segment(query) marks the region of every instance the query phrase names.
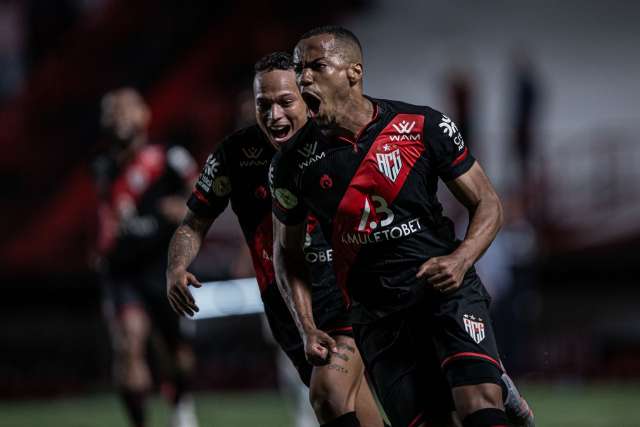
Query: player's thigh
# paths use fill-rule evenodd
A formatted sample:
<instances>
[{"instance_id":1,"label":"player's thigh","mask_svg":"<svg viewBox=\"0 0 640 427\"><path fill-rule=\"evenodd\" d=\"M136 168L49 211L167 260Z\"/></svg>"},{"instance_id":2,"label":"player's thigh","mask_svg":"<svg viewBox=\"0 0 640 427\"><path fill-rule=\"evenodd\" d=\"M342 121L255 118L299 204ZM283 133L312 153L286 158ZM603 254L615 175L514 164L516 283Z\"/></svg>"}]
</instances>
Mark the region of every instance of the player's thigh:
<instances>
[{"instance_id":1,"label":"player's thigh","mask_svg":"<svg viewBox=\"0 0 640 427\"><path fill-rule=\"evenodd\" d=\"M489 311L489 299L477 276L470 279L466 279L462 288L452 294L434 298L433 309L430 313L433 325L433 341L438 353L439 361L451 387L471 386L482 384L502 385L501 378L502 370Z\"/></svg>"},{"instance_id":2,"label":"player's thigh","mask_svg":"<svg viewBox=\"0 0 640 427\"><path fill-rule=\"evenodd\" d=\"M122 279L105 281L104 296L105 314L108 324L113 346L118 354L142 353L150 332L150 318L145 305L139 293L129 281Z\"/></svg>"},{"instance_id":3,"label":"player's thigh","mask_svg":"<svg viewBox=\"0 0 640 427\"><path fill-rule=\"evenodd\" d=\"M419 366L414 352L408 350L410 342L405 325L405 320L403 316L396 314L367 325L354 325L354 336L371 382L387 416L393 426L399 426L420 425L424 416L424 410L423 406L424 396L419 380Z\"/></svg>"},{"instance_id":4,"label":"player's thigh","mask_svg":"<svg viewBox=\"0 0 640 427\"><path fill-rule=\"evenodd\" d=\"M369 378L392 425L405 426L418 426L424 423L435 426L456 426L451 416L454 407L449 386L440 368L437 355L431 337L428 324L421 318L416 319L413 313L424 311L422 306L401 312L367 325L354 325L354 335L362 356Z\"/></svg>"},{"instance_id":5,"label":"player's thigh","mask_svg":"<svg viewBox=\"0 0 640 427\"><path fill-rule=\"evenodd\" d=\"M363 373L363 366L361 358L354 341L353 337L342 335L335 335L337 352L331 354L330 359L328 364L314 367L311 379L310 389L310 393L312 401L321 400L330 400L342 406L348 407L352 410L355 405L355 399L359 388Z\"/></svg>"}]
</instances>

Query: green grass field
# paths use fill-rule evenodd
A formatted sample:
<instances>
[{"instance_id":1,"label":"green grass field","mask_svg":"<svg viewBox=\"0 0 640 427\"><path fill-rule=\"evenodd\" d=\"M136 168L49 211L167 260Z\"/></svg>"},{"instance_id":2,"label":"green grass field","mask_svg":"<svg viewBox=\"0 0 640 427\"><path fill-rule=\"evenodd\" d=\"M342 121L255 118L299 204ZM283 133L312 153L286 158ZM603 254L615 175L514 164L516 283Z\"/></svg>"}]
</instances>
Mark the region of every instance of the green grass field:
<instances>
[{"instance_id":1,"label":"green grass field","mask_svg":"<svg viewBox=\"0 0 640 427\"><path fill-rule=\"evenodd\" d=\"M538 427L640 427L640 384L634 385L564 386L529 385L522 387L536 414ZM108 427L127 426L120 404L114 395L103 394L91 396L40 401L12 402L0 402L0 427ZM196 401L201 427L230 427L239 426L280 427L292 425L288 403L275 393L252 393L248 394L197 394ZM158 398L151 401L150 427L167 427L168 407Z\"/></svg>"}]
</instances>

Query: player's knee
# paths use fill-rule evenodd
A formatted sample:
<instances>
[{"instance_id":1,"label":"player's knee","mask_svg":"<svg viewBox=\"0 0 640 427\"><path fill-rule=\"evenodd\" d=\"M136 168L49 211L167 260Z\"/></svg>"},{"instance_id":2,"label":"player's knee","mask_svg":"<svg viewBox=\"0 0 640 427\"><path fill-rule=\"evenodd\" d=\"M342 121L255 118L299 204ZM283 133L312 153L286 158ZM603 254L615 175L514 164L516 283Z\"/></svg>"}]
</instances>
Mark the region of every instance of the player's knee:
<instances>
[{"instance_id":1,"label":"player's knee","mask_svg":"<svg viewBox=\"0 0 640 427\"><path fill-rule=\"evenodd\" d=\"M466 416L482 409L492 408L503 409L501 372L498 367L490 363L483 361L471 359L457 361L446 367L446 373L447 379L451 386L456 407L458 413L463 420Z\"/></svg>"},{"instance_id":2,"label":"player's knee","mask_svg":"<svg viewBox=\"0 0 640 427\"><path fill-rule=\"evenodd\" d=\"M344 414L348 412L354 411L354 405L350 398L349 394L345 388L340 388L338 383L327 378L319 379L315 378L310 387L309 397L312 408L317 415L319 419L327 421Z\"/></svg>"},{"instance_id":3,"label":"player's knee","mask_svg":"<svg viewBox=\"0 0 640 427\"><path fill-rule=\"evenodd\" d=\"M193 371L195 364L195 357L192 348L188 345L179 345L176 350L176 365L179 371L183 373L189 373Z\"/></svg>"}]
</instances>

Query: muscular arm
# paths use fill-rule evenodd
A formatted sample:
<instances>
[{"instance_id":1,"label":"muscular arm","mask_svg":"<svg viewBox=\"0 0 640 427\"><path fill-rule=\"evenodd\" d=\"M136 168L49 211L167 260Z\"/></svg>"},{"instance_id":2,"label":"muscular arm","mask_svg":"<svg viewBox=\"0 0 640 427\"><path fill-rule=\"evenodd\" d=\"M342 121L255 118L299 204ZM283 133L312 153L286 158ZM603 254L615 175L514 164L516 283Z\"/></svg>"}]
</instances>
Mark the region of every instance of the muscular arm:
<instances>
[{"instance_id":1,"label":"muscular arm","mask_svg":"<svg viewBox=\"0 0 640 427\"><path fill-rule=\"evenodd\" d=\"M503 212L501 203L491 183L480 165L476 162L469 171L454 180L447 183L448 188L454 195L467 209L469 213L469 223L464 240L454 253L464 259L466 271L481 257L494 239L503 222Z\"/></svg>"},{"instance_id":2,"label":"muscular arm","mask_svg":"<svg viewBox=\"0 0 640 427\"><path fill-rule=\"evenodd\" d=\"M479 164L476 162L468 171L452 181L447 182L447 186L454 195L469 211L469 224L464 240L452 254L445 256L431 258L420 267L417 276L424 278L438 291L443 292L454 290L460 286L465 274L487 249L495 237L502 224L503 218L502 206L498 197L488 178Z\"/></svg>"},{"instance_id":3,"label":"muscular arm","mask_svg":"<svg viewBox=\"0 0 640 427\"><path fill-rule=\"evenodd\" d=\"M326 363L329 352L335 350L335 341L325 333L317 329L313 316L310 279L308 268L304 256L303 248L306 231L305 223L293 226L284 225L274 214L273 220L274 234L274 246L273 259L278 287L290 311L305 345L305 350L311 363L316 364Z\"/></svg>"},{"instance_id":4,"label":"muscular arm","mask_svg":"<svg viewBox=\"0 0 640 427\"><path fill-rule=\"evenodd\" d=\"M213 222L213 218L205 218L197 215L189 209L181 224L175 232L169 245L168 256L168 262L166 274L167 284L167 296L171 305L175 312L181 315L192 315L199 310L187 286L191 285L198 287L201 285L195 276L186 270L197 255L208 230Z\"/></svg>"}]
</instances>

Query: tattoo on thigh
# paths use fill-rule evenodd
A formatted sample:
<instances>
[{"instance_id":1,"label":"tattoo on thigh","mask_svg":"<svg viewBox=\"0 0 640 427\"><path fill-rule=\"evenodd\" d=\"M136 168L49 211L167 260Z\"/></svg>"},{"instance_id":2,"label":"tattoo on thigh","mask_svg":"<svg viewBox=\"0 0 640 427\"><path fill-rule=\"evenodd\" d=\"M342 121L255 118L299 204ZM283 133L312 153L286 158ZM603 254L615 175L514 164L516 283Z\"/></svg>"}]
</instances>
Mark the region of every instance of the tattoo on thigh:
<instances>
[{"instance_id":1,"label":"tattoo on thigh","mask_svg":"<svg viewBox=\"0 0 640 427\"><path fill-rule=\"evenodd\" d=\"M328 367L328 369L332 369L344 374L348 374L349 373L348 369L345 368L336 364L329 364Z\"/></svg>"},{"instance_id":2,"label":"tattoo on thigh","mask_svg":"<svg viewBox=\"0 0 640 427\"><path fill-rule=\"evenodd\" d=\"M354 347L349 345L345 343L339 343L335 346L339 349L344 349L350 351L350 352L355 354L355 350L356 351Z\"/></svg>"},{"instance_id":3,"label":"tattoo on thigh","mask_svg":"<svg viewBox=\"0 0 640 427\"><path fill-rule=\"evenodd\" d=\"M337 352L339 353L332 353L332 357L336 357L346 362L349 362L350 358L345 354L341 353Z\"/></svg>"}]
</instances>

